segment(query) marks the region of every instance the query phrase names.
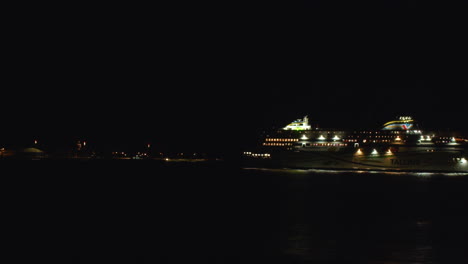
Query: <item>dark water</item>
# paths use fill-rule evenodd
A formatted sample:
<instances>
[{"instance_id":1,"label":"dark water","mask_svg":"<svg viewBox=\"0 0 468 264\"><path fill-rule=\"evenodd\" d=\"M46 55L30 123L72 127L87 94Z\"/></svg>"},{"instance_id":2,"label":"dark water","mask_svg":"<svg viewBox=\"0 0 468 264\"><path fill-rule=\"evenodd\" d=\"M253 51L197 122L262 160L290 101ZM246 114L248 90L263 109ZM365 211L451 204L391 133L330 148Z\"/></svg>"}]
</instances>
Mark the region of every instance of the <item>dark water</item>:
<instances>
[{"instance_id":1,"label":"dark water","mask_svg":"<svg viewBox=\"0 0 468 264\"><path fill-rule=\"evenodd\" d=\"M335 172L292 170L269 170L243 169L223 163L207 164L161 164L143 161L43 162L4 163L0 164L7 173L2 173L4 238L9 246L4 250L13 254L18 263L24 263L25 258L40 261L67 263L184 263L190 262L233 263L366 263L390 264L411 263L468 263L468 176L462 175Z\"/></svg>"}]
</instances>

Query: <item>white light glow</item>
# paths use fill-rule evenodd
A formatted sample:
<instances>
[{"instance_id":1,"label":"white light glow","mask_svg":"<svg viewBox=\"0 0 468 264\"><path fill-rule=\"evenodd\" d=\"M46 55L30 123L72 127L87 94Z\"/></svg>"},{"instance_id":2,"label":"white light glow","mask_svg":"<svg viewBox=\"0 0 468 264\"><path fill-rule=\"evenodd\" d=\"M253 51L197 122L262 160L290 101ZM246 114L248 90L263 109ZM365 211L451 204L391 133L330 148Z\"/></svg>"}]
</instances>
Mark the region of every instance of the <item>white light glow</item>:
<instances>
[{"instance_id":1,"label":"white light glow","mask_svg":"<svg viewBox=\"0 0 468 264\"><path fill-rule=\"evenodd\" d=\"M377 150L375 149L374 148L371 154L376 155L378 154Z\"/></svg>"},{"instance_id":2,"label":"white light glow","mask_svg":"<svg viewBox=\"0 0 468 264\"><path fill-rule=\"evenodd\" d=\"M318 139L319 140L325 140L325 137L322 135L320 135Z\"/></svg>"},{"instance_id":3,"label":"white light glow","mask_svg":"<svg viewBox=\"0 0 468 264\"><path fill-rule=\"evenodd\" d=\"M333 138L334 141L339 140L341 139L339 138L336 134Z\"/></svg>"},{"instance_id":4,"label":"white light glow","mask_svg":"<svg viewBox=\"0 0 468 264\"><path fill-rule=\"evenodd\" d=\"M465 158L461 158L460 162L463 164L467 163L467 160Z\"/></svg>"},{"instance_id":5,"label":"white light glow","mask_svg":"<svg viewBox=\"0 0 468 264\"><path fill-rule=\"evenodd\" d=\"M356 155L361 155L364 153L360 150L362 149L358 149L356 153Z\"/></svg>"},{"instance_id":6,"label":"white light glow","mask_svg":"<svg viewBox=\"0 0 468 264\"><path fill-rule=\"evenodd\" d=\"M306 135L304 135L306 134L302 135L301 139L303 140L307 140L308 139Z\"/></svg>"}]
</instances>

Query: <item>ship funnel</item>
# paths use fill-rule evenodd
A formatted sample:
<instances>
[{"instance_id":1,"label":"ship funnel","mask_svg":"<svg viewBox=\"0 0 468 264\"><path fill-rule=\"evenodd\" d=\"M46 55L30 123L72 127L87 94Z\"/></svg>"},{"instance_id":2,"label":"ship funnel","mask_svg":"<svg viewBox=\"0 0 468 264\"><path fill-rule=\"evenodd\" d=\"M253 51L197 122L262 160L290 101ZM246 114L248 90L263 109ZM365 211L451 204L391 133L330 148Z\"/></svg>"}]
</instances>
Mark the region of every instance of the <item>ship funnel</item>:
<instances>
[{"instance_id":1,"label":"ship funnel","mask_svg":"<svg viewBox=\"0 0 468 264\"><path fill-rule=\"evenodd\" d=\"M386 123L383 125L382 130L410 130L412 129L414 125L414 121L412 117L408 116L401 116L397 119L399 120L394 120Z\"/></svg>"}]
</instances>

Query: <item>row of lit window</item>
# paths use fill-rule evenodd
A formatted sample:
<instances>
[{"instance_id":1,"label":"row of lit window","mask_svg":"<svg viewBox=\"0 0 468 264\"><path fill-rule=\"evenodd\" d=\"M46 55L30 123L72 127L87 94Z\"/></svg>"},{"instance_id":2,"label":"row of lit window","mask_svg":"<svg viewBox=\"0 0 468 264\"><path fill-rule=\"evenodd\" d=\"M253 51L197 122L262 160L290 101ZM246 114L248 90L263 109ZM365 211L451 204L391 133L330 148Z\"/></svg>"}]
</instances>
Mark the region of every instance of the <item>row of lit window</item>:
<instances>
[{"instance_id":1,"label":"row of lit window","mask_svg":"<svg viewBox=\"0 0 468 264\"><path fill-rule=\"evenodd\" d=\"M295 142L299 141L299 139L289 138L266 138L265 141L272 142ZM352 142L356 142L356 140L353 141L350 139L355 138L361 138L361 136L357 135L350 135L343 141ZM365 138L368 138L366 139L373 138L388 138L395 139L399 136L370 136ZM455 141L455 137L440 137L437 139L444 140L448 140ZM320 135L319 140L323 140L326 139L323 135ZM339 140L339 136L336 136L332 139L336 140ZM302 139L307 139L307 136L306 138L304 134ZM393 131L391 132L395 132L399 133L399 131ZM366 131L361 133L367 133ZM378 132L374 132L375 133L380 133ZM372 133L372 132L367 132L370 133Z\"/></svg>"},{"instance_id":2,"label":"row of lit window","mask_svg":"<svg viewBox=\"0 0 468 264\"><path fill-rule=\"evenodd\" d=\"M403 131L354 131L353 134L399 134L403 133ZM318 131L313 133L332 134L332 133L337 134L347 134L350 132L346 131ZM418 130L414 132L422 132ZM409 131L415 131L413 130L406 130ZM280 130L279 132L281 132Z\"/></svg>"},{"instance_id":3,"label":"row of lit window","mask_svg":"<svg viewBox=\"0 0 468 264\"><path fill-rule=\"evenodd\" d=\"M368 137L364 137L367 138L394 138L397 136L366 136ZM350 136L347 138L360 138L360 136L358 135L356 136Z\"/></svg>"},{"instance_id":4,"label":"row of lit window","mask_svg":"<svg viewBox=\"0 0 468 264\"><path fill-rule=\"evenodd\" d=\"M326 138L322 135L321 135L316 139L319 140L327 140L327 138ZM339 138L336 134L333 138L330 138L335 141L337 140L340 140L340 136ZM309 138L305 135L304 134L301 138L301 140L308 140ZM329 137L328 139L330 139Z\"/></svg>"},{"instance_id":5,"label":"row of lit window","mask_svg":"<svg viewBox=\"0 0 468 264\"><path fill-rule=\"evenodd\" d=\"M363 134L386 134L390 133L395 134L399 134L402 132L400 131L382 131L384 132L378 131L360 131L358 132L356 131L353 133L358 134L356 133Z\"/></svg>"},{"instance_id":6,"label":"row of lit window","mask_svg":"<svg viewBox=\"0 0 468 264\"><path fill-rule=\"evenodd\" d=\"M422 133L422 131L420 130L406 130L402 131L354 131L353 135L354 134L401 134L406 132L407 133ZM337 133L346 134L349 132L345 131L320 131L320 133L326 134ZM284 132L281 130L277 132L280 133ZM314 132L317 133L319 133L318 132Z\"/></svg>"},{"instance_id":7,"label":"row of lit window","mask_svg":"<svg viewBox=\"0 0 468 264\"><path fill-rule=\"evenodd\" d=\"M347 146L347 144L341 144L325 143L317 143L313 144L304 144L307 146L311 146L309 145L316 146Z\"/></svg>"},{"instance_id":8,"label":"row of lit window","mask_svg":"<svg viewBox=\"0 0 468 264\"><path fill-rule=\"evenodd\" d=\"M395 134L400 134L403 132L401 131L354 131L354 134L382 134L380 133L385 134L390 134L388 133ZM408 129L407 131L409 131Z\"/></svg>"},{"instance_id":9,"label":"row of lit window","mask_svg":"<svg viewBox=\"0 0 468 264\"><path fill-rule=\"evenodd\" d=\"M387 140L371 140L369 139L369 142L391 142L394 140L385 139ZM358 142L358 139L345 139L342 141L347 142ZM368 140L366 139L364 139L363 142L367 142ZM399 138L395 138L395 140L402 140Z\"/></svg>"},{"instance_id":10,"label":"row of lit window","mask_svg":"<svg viewBox=\"0 0 468 264\"><path fill-rule=\"evenodd\" d=\"M248 152L244 152L244 155L255 157L269 157L272 156L268 153L256 153Z\"/></svg>"},{"instance_id":11,"label":"row of lit window","mask_svg":"<svg viewBox=\"0 0 468 264\"><path fill-rule=\"evenodd\" d=\"M266 138L265 141L283 142L289 142L298 141L298 139L286 138Z\"/></svg>"},{"instance_id":12,"label":"row of lit window","mask_svg":"<svg viewBox=\"0 0 468 264\"><path fill-rule=\"evenodd\" d=\"M264 146L288 146L292 145L292 143L263 143Z\"/></svg>"}]
</instances>

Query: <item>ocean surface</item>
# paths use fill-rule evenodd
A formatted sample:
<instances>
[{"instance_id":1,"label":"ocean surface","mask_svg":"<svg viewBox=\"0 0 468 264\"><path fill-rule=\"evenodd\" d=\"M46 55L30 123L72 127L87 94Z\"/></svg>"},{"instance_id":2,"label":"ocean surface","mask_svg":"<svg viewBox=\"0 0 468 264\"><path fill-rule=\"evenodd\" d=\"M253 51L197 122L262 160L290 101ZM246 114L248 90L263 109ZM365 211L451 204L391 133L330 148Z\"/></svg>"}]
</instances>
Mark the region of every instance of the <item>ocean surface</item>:
<instances>
[{"instance_id":1,"label":"ocean surface","mask_svg":"<svg viewBox=\"0 0 468 264\"><path fill-rule=\"evenodd\" d=\"M2 175L2 197L3 239L8 242L4 250L14 257L9 263L25 263L25 261L69 263L313 263L370 263L375 264L468 263L468 174L393 173L243 168L222 162L204 163L171 163L163 164L150 161L36 161L10 162L1 161Z\"/></svg>"}]
</instances>

